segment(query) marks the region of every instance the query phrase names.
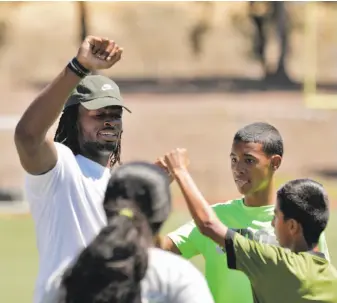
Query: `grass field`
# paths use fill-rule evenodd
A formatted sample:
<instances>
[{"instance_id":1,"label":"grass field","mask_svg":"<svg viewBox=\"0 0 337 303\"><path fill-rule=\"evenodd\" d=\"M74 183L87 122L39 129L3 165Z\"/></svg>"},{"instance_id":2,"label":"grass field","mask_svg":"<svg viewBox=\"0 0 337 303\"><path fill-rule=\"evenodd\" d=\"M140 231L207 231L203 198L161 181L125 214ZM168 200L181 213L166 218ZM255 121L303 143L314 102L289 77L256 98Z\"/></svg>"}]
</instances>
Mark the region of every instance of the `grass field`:
<instances>
[{"instance_id":1,"label":"grass field","mask_svg":"<svg viewBox=\"0 0 337 303\"><path fill-rule=\"evenodd\" d=\"M128 95L127 98L134 112L132 116L125 116L125 126L127 130L124 137L123 160L152 160L175 147L185 147L189 150L191 161L191 172L200 189L211 202L219 202L221 198L236 197L237 189L232 179L228 154L231 148L232 136L239 127L254 121L266 121L276 126L282 134L286 143L286 153L280 170L277 174L276 188L290 179L301 177L309 177L323 183L335 208L337 204L337 192L336 181L337 175L336 156L336 124L337 114L332 112L312 112L304 108L299 94L266 92L266 93L233 94L139 95ZM20 217L6 218L0 215L0 241L1 245L0 276L0 302L20 303L31 302L37 270L37 254L35 243L33 221L28 217ZM0 139L4 147L0 161L0 184L10 187L22 183L23 172L18 159L13 142L13 135L9 132L1 132ZM34 96L36 91L22 92L18 95L13 95L14 89L1 100L13 100L8 104L3 103L3 108L11 108L11 113L20 113ZM337 227L337 209L332 215L327 234L328 243L333 262L337 266L337 237L334 231ZM172 230L188 219L188 214L175 202L175 210L163 232ZM181 201L181 194L174 184L172 190L176 201ZM203 267L202 257L193 260L202 271ZM291 117L284 113L279 115L284 108L298 116ZM194 105L191 110L192 100Z\"/></svg>"},{"instance_id":2,"label":"grass field","mask_svg":"<svg viewBox=\"0 0 337 303\"><path fill-rule=\"evenodd\" d=\"M1 254L0 269L0 302L22 303L31 302L32 295L37 269L37 253L35 245L34 230L33 223L30 217L12 217L10 218L0 218L0 225ZM333 211L330 223L327 232L327 239L333 264L337 265L337 235L334 231L337 227L337 212ZM164 228L163 233L172 230L188 219L189 215L184 212L176 212L172 215ZM203 271L203 261L199 256L192 261Z\"/></svg>"},{"instance_id":3,"label":"grass field","mask_svg":"<svg viewBox=\"0 0 337 303\"><path fill-rule=\"evenodd\" d=\"M184 147L188 149L191 161L191 173L202 192L213 202L218 202L221 198L236 197L237 189L232 179L228 154L231 148L232 138L236 130L246 124L256 121L266 121L276 126L284 138L286 150L281 169L277 174L276 188L290 179L301 177L310 177L324 184L332 203L336 207L337 197L336 132L337 113L312 111L305 108L300 94L275 92L251 93L196 94L132 94L125 96L133 111L132 116L125 116L125 137L123 133L123 161L136 160L147 160L152 161L174 147ZM35 243L33 223L29 217L20 217L6 218L0 216L0 241L1 245L0 278L0 302L20 303L31 302L37 270L37 254ZM0 184L5 187L19 186L23 179L23 173L13 142L13 134L9 132L0 132L0 139L4 147L0 161ZM20 114L37 92L36 90L18 91L14 88L6 93L0 101L9 114ZM337 237L335 232L337 225L337 210L332 216L327 233L328 242L333 261L337 266ZM165 228L164 232L172 230L188 219L187 214L175 203L175 211ZM176 201L181 201L181 194L174 185L172 189ZM199 268L203 268L202 257L193 260Z\"/></svg>"}]
</instances>

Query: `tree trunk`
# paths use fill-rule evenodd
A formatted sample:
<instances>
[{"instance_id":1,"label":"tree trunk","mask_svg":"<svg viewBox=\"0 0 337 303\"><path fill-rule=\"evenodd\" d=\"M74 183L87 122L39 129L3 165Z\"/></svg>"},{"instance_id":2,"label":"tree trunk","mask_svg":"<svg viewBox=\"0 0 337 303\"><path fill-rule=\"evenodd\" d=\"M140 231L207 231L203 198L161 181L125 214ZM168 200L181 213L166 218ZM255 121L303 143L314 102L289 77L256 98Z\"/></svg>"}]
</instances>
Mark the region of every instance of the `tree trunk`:
<instances>
[{"instance_id":1,"label":"tree trunk","mask_svg":"<svg viewBox=\"0 0 337 303\"><path fill-rule=\"evenodd\" d=\"M79 2L75 2L77 6L78 11L79 23L79 36L80 44L82 44L82 43L88 34L88 22L87 5L85 1L77 1ZM93 74L97 74L98 73L94 70L90 72Z\"/></svg>"},{"instance_id":2,"label":"tree trunk","mask_svg":"<svg viewBox=\"0 0 337 303\"><path fill-rule=\"evenodd\" d=\"M268 67L266 57L266 45L267 41L266 32L266 28L268 9L269 3L267 2L262 3L258 1L249 1L249 16L251 19L252 23L255 28L255 31L253 41L253 50L254 54L260 62L262 66L265 77L268 73Z\"/></svg>"},{"instance_id":3,"label":"tree trunk","mask_svg":"<svg viewBox=\"0 0 337 303\"><path fill-rule=\"evenodd\" d=\"M88 33L88 24L87 17L86 2L82 1L77 1L79 2L76 2L78 10L79 16L79 21L80 31L79 35L80 43L82 43Z\"/></svg>"},{"instance_id":4,"label":"tree trunk","mask_svg":"<svg viewBox=\"0 0 337 303\"><path fill-rule=\"evenodd\" d=\"M285 64L286 57L288 53L288 43L287 18L287 13L285 7L285 1L280 1L276 2L273 2L275 16L276 34L279 41L280 53L276 71L273 76L281 80L282 79L288 81L290 80L287 73L286 69Z\"/></svg>"},{"instance_id":5,"label":"tree trunk","mask_svg":"<svg viewBox=\"0 0 337 303\"><path fill-rule=\"evenodd\" d=\"M194 26L192 28L189 35L189 38L193 54L196 57L201 55L204 49L204 39L206 34L210 31L213 15L213 11L214 7L212 2L206 1L196 2L196 4L201 6L201 11Z\"/></svg>"}]
</instances>

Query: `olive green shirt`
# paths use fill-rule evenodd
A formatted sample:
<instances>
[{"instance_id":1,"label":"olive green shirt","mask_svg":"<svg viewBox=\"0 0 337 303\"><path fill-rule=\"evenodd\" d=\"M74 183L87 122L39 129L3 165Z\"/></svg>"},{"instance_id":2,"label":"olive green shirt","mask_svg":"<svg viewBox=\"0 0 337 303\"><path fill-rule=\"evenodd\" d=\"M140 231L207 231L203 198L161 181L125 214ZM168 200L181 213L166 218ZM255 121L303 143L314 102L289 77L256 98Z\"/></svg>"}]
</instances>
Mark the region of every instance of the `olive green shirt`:
<instances>
[{"instance_id":1,"label":"olive green shirt","mask_svg":"<svg viewBox=\"0 0 337 303\"><path fill-rule=\"evenodd\" d=\"M328 303L337 302L337 270L324 257L322 253L307 252L295 253L287 249L272 245L264 244L248 239L233 230L229 230L225 240L225 249L227 256L228 268L239 270L245 273L251 281L254 299L255 303L289 303L320 302Z\"/></svg>"}]
</instances>

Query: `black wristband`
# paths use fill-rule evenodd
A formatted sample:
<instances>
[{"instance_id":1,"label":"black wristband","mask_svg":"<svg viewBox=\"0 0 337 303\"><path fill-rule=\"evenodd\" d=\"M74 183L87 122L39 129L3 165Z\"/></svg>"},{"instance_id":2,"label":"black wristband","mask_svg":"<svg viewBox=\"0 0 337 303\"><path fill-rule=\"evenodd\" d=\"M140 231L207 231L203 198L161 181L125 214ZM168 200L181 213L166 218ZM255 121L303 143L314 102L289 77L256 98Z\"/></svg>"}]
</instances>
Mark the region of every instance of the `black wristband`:
<instances>
[{"instance_id":1,"label":"black wristband","mask_svg":"<svg viewBox=\"0 0 337 303\"><path fill-rule=\"evenodd\" d=\"M90 72L90 70L86 68L78 61L76 57L75 56L72 60L72 62L75 66L75 67L79 69L84 73L89 74Z\"/></svg>"},{"instance_id":2,"label":"black wristband","mask_svg":"<svg viewBox=\"0 0 337 303\"><path fill-rule=\"evenodd\" d=\"M78 76L78 77L83 78L90 74L90 70L86 69L83 65L82 66L76 58L75 56L68 64L67 67Z\"/></svg>"}]
</instances>

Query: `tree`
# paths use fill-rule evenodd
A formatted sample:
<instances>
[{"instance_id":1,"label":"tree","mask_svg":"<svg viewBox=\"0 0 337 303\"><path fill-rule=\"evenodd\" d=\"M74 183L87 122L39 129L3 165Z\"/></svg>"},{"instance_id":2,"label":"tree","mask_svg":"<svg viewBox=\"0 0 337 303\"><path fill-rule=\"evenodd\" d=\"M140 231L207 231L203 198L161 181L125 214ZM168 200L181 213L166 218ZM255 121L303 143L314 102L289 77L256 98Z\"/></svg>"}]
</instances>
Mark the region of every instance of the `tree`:
<instances>
[{"instance_id":1,"label":"tree","mask_svg":"<svg viewBox=\"0 0 337 303\"><path fill-rule=\"evenodd\" d=\"M87 6L85 1L77 1L79 2L75 2L77 6L79 19L79 24L80 28L79 35L80 43L82 43L82 42L88 34L88 29L87 10Z\"/></svg>"},{"instance_id":2,"label":"tree","mask_svg":"<svg viewBox=\"0 0 337 303\"><path fill-rule=\"evenodd\" d=\"M266 76L264 77L288 82L290 81L286 68L286 58L288 54L289 30L290 29L289 20L284 1L270 1L266 2L252 1L250 4L250 17L256 29L253 41L254 45L254 53L256 54L262 65ZM268 30L269 25L272 25L277 38L280 50L276 69L274 71L270 71L266 57L266 48L268 40Z\"/></svg>"},{"instance_id":3,"label":"tree","mask_svg":"<svg viewBox=\"0 0 337 303\"><path fill-rule=\"evenodd\" d=\"M284 1L274 1L276 2L271 2L274 8L274 21L276 30L276 34L279 41L280 54L279 57L276 71L274 72L273 76L279 79L290 81L290 80L286 71L285 64L285 60L288 53L289 30L288 32L287 28L288 18L286 10Z\"/></svg>"},{"instance_id":4,"label":"tree","mask_svg":"<svg viewBox=\"0 0 337 303\"><path fill-rule=\"evenodd\" d=\"M198 56L202 54L204 42L204 38L211 28L211 25L213 16L214 4L210 1L204 1L200 2L196 2L195 4L200 6L201 10L197 17L197 19L190 31L189 36L190 43L193 55Z\"/></svg>"}]
</instances>

